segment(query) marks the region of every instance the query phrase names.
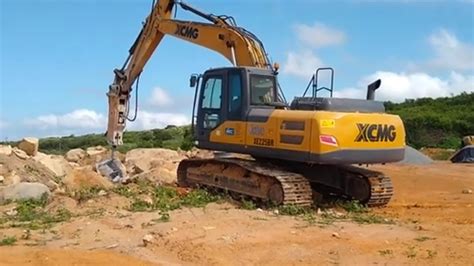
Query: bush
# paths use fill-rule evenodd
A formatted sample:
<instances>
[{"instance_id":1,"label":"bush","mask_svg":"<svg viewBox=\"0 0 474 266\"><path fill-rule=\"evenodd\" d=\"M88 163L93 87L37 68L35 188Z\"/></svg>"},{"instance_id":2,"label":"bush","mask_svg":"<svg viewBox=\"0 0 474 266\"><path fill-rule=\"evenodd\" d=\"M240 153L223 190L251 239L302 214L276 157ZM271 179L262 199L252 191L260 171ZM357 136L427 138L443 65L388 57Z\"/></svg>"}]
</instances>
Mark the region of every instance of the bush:
<instances>
[{"instance_id":1,"label":"bush","mask_svg":"<svg viewBox=\"0 0 474 266\"><path fill-rule=\"evenodd\" d=\"M407 144L416 148L427 147L449 148L458 149L462 137L466 135L474 135L474 93L462 93L456 96L433 99L429 98L414 99L408 99L404 102L398 104L386 101L385 106L388 113L396 114L401 117L405 125L407 140Z\"/></svg>"}]
</instances>

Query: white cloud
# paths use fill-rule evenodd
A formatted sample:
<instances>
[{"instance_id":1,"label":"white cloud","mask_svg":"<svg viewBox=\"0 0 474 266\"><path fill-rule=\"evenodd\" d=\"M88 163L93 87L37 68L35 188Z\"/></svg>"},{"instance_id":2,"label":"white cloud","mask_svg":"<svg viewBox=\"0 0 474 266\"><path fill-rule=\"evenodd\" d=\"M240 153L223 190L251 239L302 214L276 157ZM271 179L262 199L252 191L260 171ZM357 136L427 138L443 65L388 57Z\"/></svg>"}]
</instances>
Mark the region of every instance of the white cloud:
<instances>
[{"instance_id":1,"label":"white cloud","mask_svg":"<svg viewBox=\"0 0 474 266\"><path fill-rule=\"evenodd\" d=\"M160 107L168 106L173 104L173 100L172 99L166 91L160 87L155 87L152 91L152 92L151 96L149 100L149 104L153 106Z\"/></svg>"},{"instance_id":2,"label":"white cloud","mask_svg":"<svg viewBox=\"0 0 474 266\"><path fill-rule=\"evenodd\" d=\"M429 43L435 54L435 58L427 62L429 66L434 68L454 70L474 70L474 46L468 43L464 43L458 39L456 35L444 29L442 29L432 34L429 38Z\"/></svg>"},{"instance_id":3,"label":"white cloud","mask_svg":"<svg viewBox=\"0 0 474 266\"><path fill-rule=\"evenodd\" d=\"M77 135L91 133L105 133L107 125L107 120L105 115L92 110L80 109L64 114L53 114L43 115L25 120L23 125L16 126L16 129L26 132L30 135L39 137L44 136L58 136L74 134ZM127 122L126 130L144 130L158 128L163 128L169 125L174 125L178 126L190 124L190 115L175 113L162 113L139 110L136 121L132 122ZM20 127L25 126L24 129Z\"/></svg>"},{"instance_id":4,"label":"white cloud","mask_svg":"<svg viewBox=\"0 0 474 266\"><path fill-rule=\"evenodd\" d=\"M303 50L300 52L288 52L287 59L283 66L282 71L287 74L309 79L310 77L315 71L318 67L322 67L323 63L321 59L316 56L312 51L308 50Z\"/></svg>"},{"instance_id":5,"label":"white cloud","mask_svg":"<svg viewBox=\"0 0 474 266\"><path fill-rule=\"evenodd\" d=\"M386 101L401 102L408 98L434 97L441 97L459 94L464 91L469 92L474 91L474 75L463 75L453 71L448 78L444 79L431 76L425 73L416 73L410 74L378 71L361 79L357 88L349 88L334 92L336 97L357 98L366 98L366 93L367 85L379 78L382 80L382 85L376 92L376 100Z\"/></svg>"},{"instance_id":6,"label":"white cloud","mask_svg":"<svg viewBox=\"0 0 474 266\"><path fill-rule=\"evenodd\" d=\"M127 124L127 128L133 130L142 130L158 128L163 128L169 125L173 125L178 126L190 124L190 115L186 115L177 113L160 113L145 111L139 111L138 116L136 121Z\"/></svg>"},{"instance_id":7,"label":"white cloud","mask_svg":"<svg viewBox=\"0 0 474 266\"><path fill-rule=\"evenodd\" d=\"M321 23L316 22L312 26L304 24L299 24L295 25L294 29L298 39L304 44L309 47L313 48L317 48L327 46L338 45L344 43L346 40L346 36L344 32L340 30L327 26Z\"/></svg>"},{"instance_id":8,"label":"white cloud","mask_svg":"<svg viewBox=\"0 0 474 266\"><path fill-rule=\"evenodd\" d=\"M92 129L105 128L106 122L105 116L92 110L84 109L78 109L66 114L58 115L54 114L42 115L32 119L27 119L25 122L26 125L32 127L36 127L40 129Z\"/></svg>"}]
</instances>

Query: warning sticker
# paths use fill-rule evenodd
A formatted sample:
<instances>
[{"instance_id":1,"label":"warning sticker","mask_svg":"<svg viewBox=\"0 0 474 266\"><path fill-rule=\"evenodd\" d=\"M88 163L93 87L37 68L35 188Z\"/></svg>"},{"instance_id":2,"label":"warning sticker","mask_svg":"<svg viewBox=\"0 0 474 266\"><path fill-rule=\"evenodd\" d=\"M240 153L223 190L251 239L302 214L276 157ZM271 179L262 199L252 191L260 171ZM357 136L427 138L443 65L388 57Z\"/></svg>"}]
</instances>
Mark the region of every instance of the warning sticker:
<instances>
[{"instance_id":1,"label":"warning sticker","mask_svg":"<svg viewBox=\"0 0 474 266\"><path fill-rule=\"evenodd\" d=\"M321 120L320 124L322 128L334 128L335 126L335 120L331 119L325 119Z\"/></svg>"}]
</instances>

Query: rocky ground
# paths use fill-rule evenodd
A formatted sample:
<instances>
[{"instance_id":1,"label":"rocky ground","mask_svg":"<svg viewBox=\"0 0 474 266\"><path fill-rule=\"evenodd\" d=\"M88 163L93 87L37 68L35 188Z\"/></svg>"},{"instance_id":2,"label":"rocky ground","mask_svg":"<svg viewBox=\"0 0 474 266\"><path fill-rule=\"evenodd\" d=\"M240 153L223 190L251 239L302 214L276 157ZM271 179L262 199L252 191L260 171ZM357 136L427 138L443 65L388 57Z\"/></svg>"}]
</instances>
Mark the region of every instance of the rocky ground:
<instances>
[{"instance_id":1,"label":"rocky ground","mask_svg":"<svg viewBox=\"0 0 474 266\"><path fill-rule=\"evenodd\" d=\"M369 210L355 203L332 203L313 209L283 208L261 209L250 202L237 203L227 198L198 190L190 191L173 188L177 163L183 158L195 156L209 156L195 151L186 153L157 149L138 149L118 156L131 179L128 184L114 184L96 172L95 165L108 156L107 150L101 147L71 151L65 156L52 156L39 153L33 148L24 147L15 148L0 146L0 265L195 265L237 265L246 264L295 265L334 264L359 265L373 264L471 265L474 252L474 194L474 165L439 162L427 165L389 165L373 167L392 176L396 195L387 207Z\"/></svg>"}]
</instances>

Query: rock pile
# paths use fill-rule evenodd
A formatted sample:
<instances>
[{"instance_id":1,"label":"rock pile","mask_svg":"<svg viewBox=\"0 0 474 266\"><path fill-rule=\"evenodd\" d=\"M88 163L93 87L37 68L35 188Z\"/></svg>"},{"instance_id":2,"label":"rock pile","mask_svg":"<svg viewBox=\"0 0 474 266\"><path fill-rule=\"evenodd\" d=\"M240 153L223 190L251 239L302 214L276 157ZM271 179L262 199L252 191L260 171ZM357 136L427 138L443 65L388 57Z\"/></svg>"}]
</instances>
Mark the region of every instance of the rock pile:
<instances>
[{"instance_id":1,"label":"rock pile","mask_svg":"<svg viewBox=\"0 0 474 266\"><path fill-rule=\"evenodd\" d=\"M158 148L149 148L145 149L135 149L128 152L125 156L125 165L127 173L131 178L145 178L157 184L174 184L176 181L176 173L179 162L186 157L176 151Z\"/></svg>"},{"instance_id":2,"label":"rock pile","mask_svg":"<svg viewBox=\"0 0 474 266\"><path fill-rule=\"evenodd\" d=\"M37 138L24 138L16 148L9 145L0 145L0 200L28 198L37 198L41 194L48 194L55 193L56 189L59 193L72 192L83 189L96 188L107 190L114 186L109 177L104 161L110 159L110 154L107 148L100 146L91 147L86 149L72 149L63 156L45 154L38 151L39 143ZM212 152L203 151L198 149L194 149L190 151L176 151L158 148L147 148L145 149L135 149L123 154L117 152L115 157L114 162L130 180L145 179L155 184L176 184L177 178L176 174L179 162L186 158L208 158L213 156Z\"/></svg>"},{"instance_id":3,"label":"rock pile","mask_svg":"<svg viewBox=\"0 0 474 266\"><path fill-rule=\"evenodd\" d=\"M411 164L422 165L429 164L433 163L433 160L419 151L409 146L406 146L405 151L405 159L398 163Z\"/></svg>"}]
</instances>

